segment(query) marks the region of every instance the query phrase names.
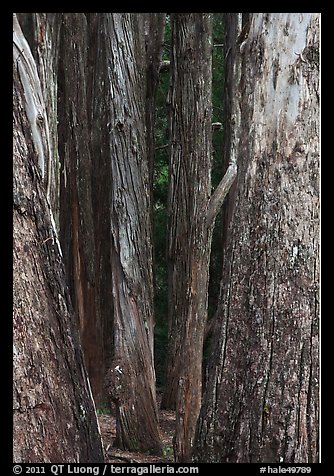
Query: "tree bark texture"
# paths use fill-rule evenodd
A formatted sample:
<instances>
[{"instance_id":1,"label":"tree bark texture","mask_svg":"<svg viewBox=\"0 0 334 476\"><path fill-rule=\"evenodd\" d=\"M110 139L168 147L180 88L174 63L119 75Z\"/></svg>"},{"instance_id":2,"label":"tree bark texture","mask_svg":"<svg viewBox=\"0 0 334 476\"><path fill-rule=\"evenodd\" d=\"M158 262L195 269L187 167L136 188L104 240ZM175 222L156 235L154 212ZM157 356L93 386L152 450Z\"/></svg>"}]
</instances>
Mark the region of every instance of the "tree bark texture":
<instances>
[{"instance_id":1,"label":"tree bark texture","mask_svg":"<svg viewBox=\"0 0 334 476\"><path fill-rule=\"evenodd\" d=\"M95 401L99 405L104 405L105 399L103 380L111 345L112 309L112 297L108 285L111 273L108 240L108 224L101 230L101 222L105 223L107 199L108 195L101 177L96 177L100 172L98 159L107 140L100 142L101 124L107 124L93 112L94 104L105 103L100 86L93 82L97 75L94 71L106 70L105 59L95 54L96 46L101 42L96 27L97 21L88 23L88 19L96 18L98 14L25 13L19 15L37 63L51 140L50 153L45 167L45 185L59 233L72 300L79 323L84 355ZM98 203L95 209L93 201Z\"/></svg>"},{"instance_id":2,"label":"tree bark texture","mask_svg":"<svg viewBox=\"0 0 334 476\"><path fill-rule=\"evenodd\" d=\"M93 182L92 178L94 165L91 144L91 131L89 117L91 109L90 80L90 71L88 63L89 46L88 41L89 33L86 15L82 13L62 14L62 24L59 43L59 55L61 59L58 66L58 93L59 97L58 112L59 155L61 164L60 191L60 236L73 304L78 317L85 360L96 403L100 405L104 400L103 380L105 369L104 340L103 333L105 320L111 318L110 309L107 315L102 316L99 306L98 295L99 288L98 275L99 268L96 259L96 239L94 231L93 198Z\"/></svg>"},{"instance_id":3,"label":"tree bark texture","mask_svg":"<svg viewBox=\"0 0 334 476\"><path fill-rule=\"evenodd\" d=\"M57 72L59 57L59 39L61 23L61 14L57 13L18 13L17 15L24 34L29 44L33 56L35 60L40 81L46 112L49 134L49 143L50 153L44 165L44 180L48 199L50 203L57 229L59 232L59 221L60 167L58 151L58 131L57 96L58 83L57 80Z\"/></svg>"},{"instance_id":4,"label":"tree bark texture","mask_svg":"<svg viewBox=\"0 0 334 476\"><path fill-rule=\"evenodd\" d=\"M83 360L77 328L66 283L63 263L55 226L38 163L42 151L47 149L48 132L45 121L40 119L45 110L36 65L15 16L14 21L14 105L14 181L13 200L14 206L13 219L14 253L13 278L14 282L13 305L14 347L13 362L14 370L13 393L14 427L13 456L14 462L36 463L51 462L103 462L103 453L95 409Z\"/></svg>"},{"instance_id":5,"label":"tree bark texture","mask_svg":"<svg viewBox=\"0 0 334 476\"><path fill-rule=\"evenodd\" d=\"M114 308L113 364L107 373L106 384L117 409L117 429L116 444L120 447L160 453L162 449L159 433L155 389L155 376L153 358L153 333L154 327L153 304L153 289L151 225L150 180L146 127L146 65L144 23L145 14L104 14L104 21L106 44L106 56L108 63L108 86L110 91L109 116L108 122L111 169L111 201L110 205L111 237L112 289Z\"/></svg>"},{"instance_id":6,"label":"tree bark texture","mask_svg":"<svg viewBox=\"0 0 334 476\"><path fill-rule=\"evenodd\" d=\"M207 315L208 274L212 227L207 225L206 218L211 189L211 72L211 27L212 20L210 14L190 13L185 14L172 14L171 103L171 140L169 190L169 241L168 245L169 305L169 338L167 362L166 384L162 402L164 408L176 408L176 436L174 454L178 461L187 461L190 457L190 451L201 403L202 359L204 331Z\"/></svg>"},{"instance_id":7,"label":"tree bark texture","mask_svg":"<svg viewBox=\"0 0 334 476\"><path fill-rule=\"evenodd\" d=\"M239 42L237 55L241 55L241 73L238 85L241 124L237 131L238 143L237 151L239 171L234 210L229 226L227 247L224 259L221 295L217 316L221 326L216 334L215 350L209 374L209 379L197 428L193 459L199 462L266 462L309 463L318 461L318 399L319 371L318 367L319 267L319 15L308 13L264 14L250 14L249 33Z\"/></svg>"},{"instance_id":8,"label":"tree bark texture","mask_svg":"<svg viewBox=\"0 0 334 476\"><path fill-rule=\"evenodd\" d=\"M94 286L97 304L97 314L96 319L100 324L100 330L103 340L103 352L104 356L103 365L99 370L99 380L103 376L99 384L104 380L105 373L112 363L113 343L113 301L111 281L112 277L111 252L110 214L111 192L111 165L109 145L110 138L109 105L111 101L107 67L105 30L103 16L98 13L90 13L86 15L88 27L88 63L87 94L89 104L88 125L90 137L91 165L91 178L92 188L91 193L94 230L95 253L94 257L96 273ZM103 400L108 401L108 396L103 389ZM99 365L97 358L95 365Z\"/></svg>"},{"instance_id":9,"label":"tree bark texture","mask_svg":"<svg viewBox=\"0 0 334 476\"><path fill-rule=\"evenodd\" d=\"M224 128L223 157L223 170L226 170L232 158L237 161L236 155L238 139L237 132L240 126L240 113L239 102L240 92L238 85L240 81L241 67L241 56L236 50L240 45L241 32L247 23L248 14L224 13L224 29L225 45L224 78L223 101L224 116L223 120ZM223 253L224 254L225 245L228 239L228 226L232 213L237 183L236 180L231 187L231 189L222 208L223 218L222 243Z\"/></svg>"},{"instance_id":10,"label":"tree bark texture","mask_svg":"<svg viewBox=\"0 0 334 476\"><path fill-rule=\"evenodd\" d=\"M113 16L95 13L59 14L58 23L52 14L21 14L40 65L45 66L51 53L40 47L40 25L49 22L42 30L48 32L53 24L61 25L53 44L57 46L56 59L48 64L52 70L42 76L51 78L55 67L57 78L57 128L60 165L60 236L72 300L78 317L85 359L96 403L104 404L105 393L102 384L106 368L112 367L115 360L122 361L122 368L134 368L125 385L132 387L130 399L123 402L119 410L117 443L132 449L141 445L146 449L160 450L155 399L155 382L153 362L153 340L151 211L150 192L152 185L153 156L154 98L161 55L164 14L147 14L135 15L117 14ZM140 373L144 375L143 390L137 388L136 377ZM113 268L118 259L124 268L114 272ZM119 304L118 292L127 302ZM113 319L115 305L118 310L117 318ZM140 392L143 399L133 403ZM48 84L42 90L48 93Z\"/></svg>"}]
</instances>

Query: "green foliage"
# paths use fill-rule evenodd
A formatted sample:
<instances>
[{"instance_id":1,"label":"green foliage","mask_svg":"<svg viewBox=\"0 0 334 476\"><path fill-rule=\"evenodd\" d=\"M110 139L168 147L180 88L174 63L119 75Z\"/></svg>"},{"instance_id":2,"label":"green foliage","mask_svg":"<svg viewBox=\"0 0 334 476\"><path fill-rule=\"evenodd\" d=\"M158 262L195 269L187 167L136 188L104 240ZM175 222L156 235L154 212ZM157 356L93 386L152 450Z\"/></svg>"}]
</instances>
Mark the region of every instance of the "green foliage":
<instances>
[{"instance_id":1,"label":"green foliage","mask_svg":"<svg viewBox=\"0 0 334 476\"><path fill-rule=\"evenodd\" d=\"M223 138L224 132L223 115L224 60L224 47L218 46L214 46L212 60L212 103L213 107L212 114L212 122L221 122L223 125L223 129L213 131L213 141L212 184L213 190L218 185L223 175ZM213 316L216 309L219 294L222 265L222 213L218 213L212 239L212 247L210 263L209 298L208 299L208 315L209 319ZM220 45L224 44L223 13L213 13L213 45ZM205 349L204 357L205 361L209 350Z\"/></svg>"},{"instance_id":2,"label":"green foliage","mask_svg":"<svg viewBox=\"0 0 334 476\"><path fill-rule=\"evenodd\" d=\"M112 413L110 408L108 407L100 407L102 408L97 408L96 411L98 415L110 415Z\"/></svg>"},{"instance_id":3,"label":"green foliage","mask_svg":"<svg viewBox=\"0 0 334 476\"><path fill-rule=\"evenodd\" d=\"M173 448L169 446L165 446L163 449L163 455L164 457L168 456L172 456L174 453Z\"/></svg>"},{"instance_id":4,"label":"green foliage","mask_svg":"<svg viewBox=\"0 0 334 476\"><path fill-rule=\"evenodd\" d=\"M166 257L167 215L168 179L168 163L169 151L168 147L163 147L168 144L168 132L169 123L168 119L169 113L167 105L167 97L170 81L170 74L167 72L160 74L156 102L156 125L155 134L156 148L153 189L154 211L154 249L155 271L155 316L156 320L155 333L155 358L157 382L158 387L164 384L165 357L167 352L168 316L167 262ZM167 17L164 42L163 60L170 60L170 55L171 28L169 14Z\"/></svg>"}]
</instances>

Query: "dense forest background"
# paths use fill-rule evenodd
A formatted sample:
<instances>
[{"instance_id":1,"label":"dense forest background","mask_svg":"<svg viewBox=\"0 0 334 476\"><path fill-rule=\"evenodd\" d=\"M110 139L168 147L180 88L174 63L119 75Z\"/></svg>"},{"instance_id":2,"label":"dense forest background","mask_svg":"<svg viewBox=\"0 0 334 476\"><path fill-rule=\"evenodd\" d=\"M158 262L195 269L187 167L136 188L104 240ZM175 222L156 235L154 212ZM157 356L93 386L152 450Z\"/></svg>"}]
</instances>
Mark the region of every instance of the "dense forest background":
<instances>
[{"instance_id":1,"label":"dense forest background","mask_svg":"<svg viewBox=\"0 0 334 476\"><path fill-rule=\"evenodd\" d=\"M178 462L266 462L311 463L319 459L319 13L17 13L13 17L14 255L14 462L101 462L108 459L108 447ZM171 416L170 440L165 443L161 426L161 413ZM116 428L101 440L100 422Z\"/></svg>"}]
</instances>

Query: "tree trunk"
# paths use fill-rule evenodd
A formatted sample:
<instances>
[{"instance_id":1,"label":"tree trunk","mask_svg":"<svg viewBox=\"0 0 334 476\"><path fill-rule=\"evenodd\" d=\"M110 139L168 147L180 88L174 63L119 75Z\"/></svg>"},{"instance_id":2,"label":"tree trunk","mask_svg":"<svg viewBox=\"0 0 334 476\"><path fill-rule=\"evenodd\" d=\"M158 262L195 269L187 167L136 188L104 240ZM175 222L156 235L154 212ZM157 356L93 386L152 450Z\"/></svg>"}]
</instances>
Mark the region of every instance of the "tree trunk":
<instances>
[{"instance_id":1,"label":"tree trunk","mask_svg":"<svg viewBox=\"0 0 334 476\"><path fill-rule=\"evenodd\" d=\"M55 32L58 60L49 63L57 72L56 90L58 95L57 118L58 147L61 167L60 180L60 235L71 295L79 321L85 359L96 403L102 404L104 400L102 382L106 367L117 367L116 360L133 372L126 383L131 390L118 411L118 434L116 443L132 449L138 447L160 451L155 394L155 380L153 362L153 340L151 212L150 194L152 185L154 143L153 137L154 119L154 98L160 62L164 14L118 15L72 13L59 15L60 31ZM41 68L46 70L46 50L40 47L40 31L51 32L51 25L56 24L54 14L22 14ZM143 390L136 382L139 372L144 375ZM119 289L125 302L119 310ZM113 319L114 307L118 309L117 317ZM134 256L133 262L128 262L129 255ZM51 78L51 70L43 76ZM46 84L43 90L46 96L48 89ZM47 43L52 35L48 33ZM128 327L123 331L123 323ZM128 210L128 219L124 214Z\"/></svg>"},{"instance_id":2,"label":"tree trunk","mask_svg":"<svg viewBox=\"0 0 334 476\"><path fill-rule=\"evenodd\" d=\"M169 193L169 241L168 245L169 305L169 339L167 361L166 386L161 405L166 408L176 408L176 435L174 449L174 455L179 462L189 461L196 423L201 403L203 342L207 313L209 263L213 225L224 195L230 184L222 181L214 195L210 199L211 185L211 56L212 40L211 36L212 22L211 14L172 14L172 54L171 69L172 79L171 102L171 143Z\"/></svg>"},{"instance_id":3,"label":"tree trunk","mask_svg":"<svg viewBox=\"0 0 334 476\"><path fill-rule=\"evenodd\" d=\"M44 166L44 180L47 192L47 196L50 203L57 229L59 232L59 213L60 175L59 171L60 167L58 152L58 128L57 95L58 91L57 72L59 57L59 38L61 23L61 14L57 13L18 13L17 15L23 32L29 44L33 56L35 60L40 80L41 88L48 120L49 140L49 155Z\"/></svg>"},{"instance_id":4,"label":"tree trunk","mask_svg":"<svg viewBox=\"0 0 334 476\"><path fill-rule=\"evenodd\" d=\"M14 380L13 384L14 434L13 462L37 463L61 461L87 463L103 461L102 447L93 400L83 361L79 338L66 284L62 258L54 222L42 178L43 165L48 159L50 139L46 123L45 107L35 63L28 45L14 15L14 108L14 212L13 216L14 240L14 262L13 271L14 289L13 300L14 322Z\"/></svg>"},{"instance_id":5,"label":"tree trunk","mask_svg":"<svg viewBox=\"0 0 334 476\"><path fill-rule=\"evenodd\" d=\"M242 68L238 85L241 125L236 129L239 173L235 204L229 228L227 247L224 259L221 295L217 314L220 324L215 341L215 350L196 434L194 460L200 462L266 462L309 463L318 461L318 388L319 382L318 355L319 203L319 15L307 13L251 14L248 30L238 42Z\"/></svg>"},{"instance_id":6,"label":"tree trunk","mask_svg":"<svg viewBox=\"0 0 334 476\"><path fill-rule=\"evenodd\" d=\"M114 328L113 363L107 374L106 383L110 396L117 409L117 434L115 443L119 447L160 453L162 449L159 433L155 389L155 376L153 360L153 289L151 227L150 179L145 125L146 117L145 97L146 93L146 65L144 23L145 14L104 14L106 42L106 55L108 62L108 86L110 90L109 117L108 121L111 168L111 250L112 278L111 282L114 306Z\"/></svg>"},{"instance_id":7,"label":"tree trunk","mask_svg":"<svg viewBox=\"0 0 334 476\"><path fill-rule=\"evenodd\" d=\"M88 122L87 126L90 132L91 170L91 192L95 248L95 254L94 258L96 267L95 288L97 307L96 321L100 323L100 331L102 335L102 341L104 358L103 363L97 371L99 376L99 382L103 383L105 373L112 363L113 343L113 300L111 283L112 277L111 250L110 217L111 191L111 165L109 145L110 138L109 109L111 89L109 85L108 74L108 65L106 53L106 39L103 15L98 13L87 13L88 33L87 41L89 45L88 54L88 73L86 94L87 94L89 114L87 116ZM107 404L108 396L104 389L103 398ZM97 359L95 364L99 365Z\"/></svg>"},{"instance_id":8,"label":"tree trunk","mask_svg":"<svg viewBox=\"0 0 334 476\"><path fill-rule=\"evenodd\" d=\"M87 23L87 18L96 14L71 13L69 14L39 13L18 14L27 35L38 66L49 129L50 145L49 160L44 164L47 193L59 233L72 300L78 319L85 360L96 404L104 406L105 400L103 381L108 353L106 350L111 344L112 309L111 294L108 288L111 273L108 252L110 247L107 240L109 226L101 231L99 225L106 215L104 204L109 205L107 193L102 185L100 177L95 181L95 170L102 144L107 144L107 136L103 142L94 140L105 122L94 114L94 123L92 109L96 103L103 103L104 97L97 85L95 91L92 85L95 70L106 69L105 57L92 54L99 40L95 22ZM97 202L97 212L92 201ZM100 189L105 193L101 197ZM93 143L95 151L92 156ZM92 55L94 64L90 62Z\"/></svg>"},{"instance_id":9,"label":"tree trunk","mask_svg":"<svg viewBox=\"0 0 334 476\"><path fill-rule=\"evenodd\" d=\"M246 33L248 25L248 14L243 13L225 13L223 22L224 26L225 45L224 50L225 55L224 68L223 107L224 114L223 118L224 130L223 153L223 170L227 170L231 157L236 161L236 155L238 139L237 132L240 126L240 114L239 103L240 91L238 87L241 77L241 55L237 54L236 50L240 45L241 32ZM235 181L232 185L229 193L222 207L222 248L224 253L228 237L229 225L233 211L237 181Z\"/></svg>"},{"instance_id":10,"label":"tree trunk","mask_svg":"<svg viewBox=\"0 0 334 476\"><path fill-rule=\"evenodd\" d=\"M91 149L91 132L89 117L91 108L90 77L88 65L89 41L89 30L85 13L63 13L59 45L58 87L59 102L58 113L59 154L61 165L60 237L73 302L78 318L85 360L96 403L100 405L104 400L103 380L105 371L105 361L103 339L104 319L110 319L110 310L107 316L102 316L97 295L98 289L98 267L95 250L96 246L94 230L92 178L94 164Z\"/></svg>"}]
</instances>

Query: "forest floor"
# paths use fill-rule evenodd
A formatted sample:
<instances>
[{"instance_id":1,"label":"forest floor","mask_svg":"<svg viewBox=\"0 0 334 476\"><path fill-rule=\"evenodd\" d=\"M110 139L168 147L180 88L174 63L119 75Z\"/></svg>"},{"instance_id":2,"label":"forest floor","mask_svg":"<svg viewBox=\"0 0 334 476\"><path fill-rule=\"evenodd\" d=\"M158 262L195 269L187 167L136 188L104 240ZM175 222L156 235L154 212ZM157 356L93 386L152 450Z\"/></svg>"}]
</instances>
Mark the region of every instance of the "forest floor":
<instances>
[{"instance_id":1,"label":"forest floor","mask_svg":"<svg viewBox=\"0 0 334 476\"><path fill-rule=\"evenodd\" d=\"M175 412L173 411L159 409L159 415L160 431L163 448L163 456L158 456L142 453L125 451L115 447L113 445L116 435L116 422L115 417L111 414L102 414L98 415L105 455L105 462L110 463L174 463L172 439L175 433Z\"/></svg>"}]
</instances>

